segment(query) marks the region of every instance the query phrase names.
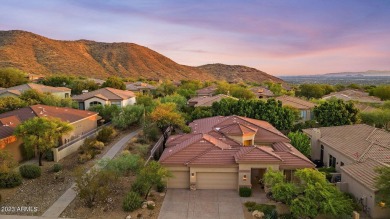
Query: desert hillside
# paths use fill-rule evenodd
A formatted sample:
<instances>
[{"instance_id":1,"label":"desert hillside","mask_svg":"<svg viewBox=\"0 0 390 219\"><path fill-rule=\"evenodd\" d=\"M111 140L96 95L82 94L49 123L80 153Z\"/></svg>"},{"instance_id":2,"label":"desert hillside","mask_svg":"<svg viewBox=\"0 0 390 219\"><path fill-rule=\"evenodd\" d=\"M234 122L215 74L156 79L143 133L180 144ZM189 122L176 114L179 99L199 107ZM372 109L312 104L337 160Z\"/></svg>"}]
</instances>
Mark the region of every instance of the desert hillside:
<instances>
[{"instance_id":1,"label":"desert hillside","mask_svg":"<svg viewBox=\"0 0 390 219\"><path fill-rule=\"evenodd\" d=\"M268 81L282 82L282 80L255 69L243 66L233 66L218 64L214 64L197 67L193 67L181 65L162 55L148 48L132 43L105 43L86 40L70 41L63 41L50 39L36 34L24 31L13 30L11 31L0 31L0 67L14 67L30 73L46 75L60 73L79 75L98 78L105 78L111 75L126 77L142 77L146 78L179 80L184 79L215 80L240 81L255 81L257 82Z\"/></svg>"}]
</instances>

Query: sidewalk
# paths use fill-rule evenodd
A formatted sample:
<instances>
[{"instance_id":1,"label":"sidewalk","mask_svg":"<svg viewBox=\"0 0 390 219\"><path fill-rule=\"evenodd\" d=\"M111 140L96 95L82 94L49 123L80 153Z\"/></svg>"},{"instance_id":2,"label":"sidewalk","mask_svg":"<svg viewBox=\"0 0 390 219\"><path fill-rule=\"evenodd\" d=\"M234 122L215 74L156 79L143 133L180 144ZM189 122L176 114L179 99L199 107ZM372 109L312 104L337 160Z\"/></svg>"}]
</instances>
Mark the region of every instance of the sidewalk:
<instances>
[{"instance_id":1,"label":"sidewalk","mask_svg":"<svg viewBox=\"0 0 390 219\"><path fill-rule=\"evenodd\" d=\"M76 185L74 182L71 187L55 202L54 202L52 206L50 206L42 216L44 218L58 218L60 215L75 198L77 194L76 193L74 189ZM126 143L140 132L140 129L126 135L116 143L113 146L101 159L112 159L126 144ZM96 165L91 168L96 168L98 167L97 163ZM29 217L30 219L34 218L34 217ZM14 217L8 217L11 218L16 218ZM8 216L12 216L14 215L10 215ZM36 217L35 218L39 218L40 217ZM0 218L2 218L1 215Z\"/></svg>"}]
</instances>

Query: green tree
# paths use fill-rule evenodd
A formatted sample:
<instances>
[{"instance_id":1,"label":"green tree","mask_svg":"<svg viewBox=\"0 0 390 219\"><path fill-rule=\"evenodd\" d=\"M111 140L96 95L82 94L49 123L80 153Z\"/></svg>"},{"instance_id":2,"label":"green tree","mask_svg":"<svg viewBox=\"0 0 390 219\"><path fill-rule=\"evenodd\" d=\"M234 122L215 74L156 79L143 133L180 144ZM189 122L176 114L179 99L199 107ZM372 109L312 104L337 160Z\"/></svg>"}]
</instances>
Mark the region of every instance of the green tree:
<instances>
[{"instance_id":1,"label":"green tree","mask_svg":"<svg viewBox=\"0 0 390 219\"><path fill-rule=\"evenodd\" d=\"M171 95L175 93L177 89L177 86L175 85L170 81L166 81L161 84L161 85L157 87L157 89L152 92L155 97L162 97L167 95Z\"/></svg>"},{"instance_id":2,"label":"green tree","mask_svg":"<svg viewBox=\"0 0 390 219\"><path fill-rule=\"evenodd\" d=\"M71 107L75 108L73 100L70 98L66 98L62 99L50 93L43 93L36 91L38 90L30 89L32 90L27 90L22 93L20 97L20 99L24 101L27 105L42 104L51 106L64 107Z\"/></svg>"},{"instance_id":3,"label":"green tree","mask_svg":"<svg viewBox=\"0 0 390 219\"><path fill-rule=\"evenodd\" d=\"M302 96L308 98L308 99L313 98L320 98L325 95L325 90L321 85L317 84L303 84L299 86L299 89L296 94L298 95L296 96Z\"/></svg>"},{"instance_id":4,"label":"green tree","mask_svg":"<svg viewBox=\"0 0 390 219\"><path fill-rule=\"evenodd\" d=\"M370 95L378 97L382 100L390 100L390 85L383 85L379 86L370 90Z\"/></svg>"},{"instance_id":5,"label":"green tree","mask_svg":"<svg viewBox=\"0 0 390 219\"><path fill-rule=\"evenodd\" d=\"M112 122L115 127L122 129L126 129L135 124L140 124L141 120L143 119L143 115L145 111L144 107L141 105L129 105L127 106L122 108L118 114L114 115L113 119L112 117Z\"/></svg>"},{"instance_id":6,"label":"green tree","mask_svg":"<svg viewBox=\"0 0 390 219\"><path fill-rule=\"evenodd\" d=\"M3 149L1 150L0 151L0 175L3 174L7 174L11 172L17 165L17 164L13 157L10 153L9 151Z\"/></svg>"},{"instance_id":7,"label":"green tree","mask_svg":"<svg viewBox=\"0 0 390 219\"><path fill-rule=\"evenodd\" d=\"M384 167L376 169L376 171L379 175L375 180L375 185L378 190L378 196L380 201L384 202L386 207L389 208L390 204L390 167Z\"/></svg>"},{"instance_id":8,"label":"green tree","mask_svg":"<svg viewBox=\"0 0 390 219\"><path fill-rule=\"evenodd\" d=\"M136 103L138 105L143 105L145 107L145 111L149 113L154 110L158 103L157 101L152 98L154 97L148 94L138 94L136 100L137 100Z\"/></svg>"},{"instance_id":9,"label":"green tree","mask_svg":"<svg viewBox=\"0 0 390 219\"><path fill-rule=\"evenodd\" d=\"M24 84L28 82L27 74L24 72L20 70L13 68L0 68L0 87L7 88L19 85Z\"/></svg>"},{"instance_id":10,"label":"green tree","mask_svg":"<svg viewBox=\"0 0 390 219\"><path fill-rule=\"evenodd\" d=\"M177 110L176 104L174 103L165 103L157 106L153 112L149 115L150 120L155 123L162 133L169 127L175 127L180 128L184 130L188 129L188 128L185 123L184 117ZM168 136L167 137L164 133L164 142L166 141Z\"/></svg>"},{"instance_id":11,"label":"green tree","mask_svg":"<svg viewBox=\"0 0 390 219\"><path fill-rule=\"evenodd\" d=\"M111 121L113 117L120 113L121 109L116 105L96 105L89 108L87 109L90 111L98 112L101 117L106 121Z\"/></svg>"},{"instance_id":12,"label":"green tree","mask_svg":"<svg viewBox=\"0 0 390 219\"><path fill-rule=\"evenodd\" d=\"M2 113L25 107L27 106L27 103L19 98L17 97L7 96L9 97L4 97L0 98L0 113Z\"/></svg>"},{"instance_id":13,"label":"green tree","mask_svg":"<svg viewBox=\"0 0 390 219\"><path fill-rule=\"evenodd\" d=\"M371 112L361 112L359 115L362 122L366 124L374 126L379 128L383 128L389 131L390 129L390 109L383 110L379 109Z\"/></svg>"},{"instance_id":14,"label":"green tree","mask_svg":"<svg viewBox=\"0 0 390 219\"><path fill-rule=\"evenodd\" d=\"M272 190L272 194L275 199L275 200L280 201L289 205L291 205L292 200L293 200L298 196L299 192L298 188L295 184L291 183L287 183L282 182L284 183L278 183L272 187L271 192Z\"/></svg>"},{"instance_id":15,"label":"green tree","mask_svg":"<svg viewBox=\"0 0 390 219\"><path fill-rule=\"evenodd\" d=\"M192 120L200 119L203 118L212 117L213 115L211 109L211 107L197 107L191 112L191 116L190 114Z\"/></svg>"},{"instance_id":16,"label":"green tree","mask_svg":"<svg viewBox=\"0 0 390 219\"><path fill-rule=\"evenodd\" d=\"M273 170L272 168L268 168L263 177L263 179L265 186L271 188L275 186L275 185L279 183L283 183L285 178L285 177L281 171L277 170Z\"/></svg>"},{"instance_id":17,"label":"green tree","mask_svg":"<svg viewBox=\"0 0 390 219\"><path fill-rule=\"evenodd\" d=\"M71 76L63 74L57 74L55 75L49 76L44 78L41 82L43 84L48 86L59 87L67 87L72 84L73 81L77 79L73 76Z\"/></svg>"},{"instance_id":18,"label":"green tree","mask_svg":"<svg viewBox=\"0 0 390 219\"><path fill-rule=\"evenodd\" d=\"M114 76L110 76L112 77L108 77L106 81L102 84L102 87L109 87L117 89L124 90L126 89L126 85L125 84L121 78Z\"/></svg>"},{"instance_id":19,"label":"green tree","mask_svg":"<svg viewBox=\"0 0 390 219\"><path fill-rule=\"evenodd\" d=\"M39 157L39 165L42 166L42 160L43 154L52 148L58 145L58 141L61 136L70 132L74 128L68 123L62 121L58 119L42 117L35 117L25 121L21 124L17 126L15 131L15 135L23 140L24 146L29 149L34 149L38 151Z\"/></svg>"},{"instance_id":20,"label":"green tree","mask_svg":"<svg viewBox=\"0 0 390 219\"><path fill-rule=\"evenodd\" d=\"M144 184L149 186L148 187L145 198L146 200L148 197L148 195L152 187L157 186L157 185L165 182L168 177L171 177L171 173L158 162L156 161L150 161L145 167L141 169L139 175L138 173L137 180L138 180Z\"/></svg>"},{"instance_id":21,"label":"green tree","mask_svg":"<svg viewBox=\"0 0 390 219\"><path fill-rule=\"evenodd\" d=\"M308 136L301 132L290 132L288 135L289 139L291 140L291 144L299 151L304 155L307 157L310 157L311 153L311 149L310 140Z\"/></svg>"},{"instance_id":22,"label":"green tree","mask_svg":"<svg viewBox=\"0 0 390 219\"><path fill-rule=\"evenodd\" d=\"M93 91L99 89L99 85L93 81L91 80L74 80L73 82L72 80L70 86L67 86L70 88L73 95L77 95L82 94L83 89L84 90Z\"/></svg>"},{"instance_id":23,"label":"green tree","mask_svg":"<svg viewBox=\"0 0 390 219\"><path fill-rule=\"evenodd\" d=\"M255 119L263 120L267 121L280 130L289 130L292 128L295 121L295 115L294 111L288 108L282 107L281 102L274 99L269 99L265 102L260 100L255 99L247 100L234 100L230 99L222 99L221 101L213 103L211 110L214 116L227 116L234 115L243 116Z\"/></svg>"},{"instance_id":24,"label":"green tree","mask_svg":"<svg viewBox=\"0 0 390 219\"><path fill-rule=\"evenodd\" d=\"M357 115L358 111L351 102L346 103L341 100L337 100L335 101L328 101L315 107L314 110L315 119L318 121L321 126L335 126L355 124L358 119Z\"/></svg>"},{"instance_id":25,"label":"green tree","mask_svg":"<svg viewBox=\"0 0 390 219\"><path fill-rule=\"evenodd\" d=\"M160 98L160 102L163 103L175 103L179 111L183 111L184 109L187 105L187 99L183 96L180 95L176 93L175 94L169 95L163 96L165 97Z\"/></svg>"}]
</instances>

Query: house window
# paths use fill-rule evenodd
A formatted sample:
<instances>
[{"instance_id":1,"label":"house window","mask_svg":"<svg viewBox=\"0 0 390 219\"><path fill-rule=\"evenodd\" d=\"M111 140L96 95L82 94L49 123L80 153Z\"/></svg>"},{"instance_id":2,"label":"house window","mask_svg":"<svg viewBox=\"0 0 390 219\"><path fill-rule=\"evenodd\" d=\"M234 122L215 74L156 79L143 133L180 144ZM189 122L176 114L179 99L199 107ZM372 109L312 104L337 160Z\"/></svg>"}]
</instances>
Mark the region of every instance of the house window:
<instances>
[{"instance_id":1,"label":"house window","mask_svg":"<svg viewBox=\"0 0 390 219\"><path fill-rule=\"evenodd\" d=\"M304 118L302 119L306 118L306 116L307 112L303 110L299 113L301 113L301 118Z\"/></svg>"},{"instance_id":2,"label":"house window","mask_svg":"<svg viewBox=\"0 0 390 219\"><path fill-rule=\"evenodd\" d=\"M101 103L97 101L94 101L90 103L90 106L103 105Z\"/></svg>"},{"instance_id":3,"label":"house window","mask_svg":"<svg viewBox=\"0 0 390 219\"><path fill-rule=\"evenodd\" d=\"M329 155L329 165L327 166L332 167L334 167L335 169L336 165L336 158L331 155Z\"/></svg>"},{"instance_id":4,"label":"house window","mask_svg":"<svg viewBox=\"0 0 390 219\"><path fill-rule=\"evenodd\" d=\"M65 98L69 98L70 94L69 96L69 93L65 93Z\"/></svg>"},{"instance_id":5,"label":"house window","mask_svg":"<svg viewBox=\"0 0 390 219\"><path fill-rule=\"evenodd\" d=\"M111 102L111 105L115 105L119 107L121 107L121 102L119 101L120 102L116 101L115 102Z\"/></svg>"}]
</instances>

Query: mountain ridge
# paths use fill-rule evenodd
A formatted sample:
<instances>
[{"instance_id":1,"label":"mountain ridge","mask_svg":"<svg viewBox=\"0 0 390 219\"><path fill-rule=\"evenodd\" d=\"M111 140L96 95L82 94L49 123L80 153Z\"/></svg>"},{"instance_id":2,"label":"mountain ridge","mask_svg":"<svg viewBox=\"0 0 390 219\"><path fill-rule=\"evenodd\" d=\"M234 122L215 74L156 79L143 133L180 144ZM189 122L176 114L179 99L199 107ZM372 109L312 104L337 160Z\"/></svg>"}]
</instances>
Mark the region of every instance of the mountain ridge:
<instances>
[{"instance_id":1,"label":"mountain ridge","mask_svg":"<svg viewBox=\"0 0 390 219\"><path fill-rule=\"evenodd\" d=\"M244 66L235 66L219 64L212 64L196 67L181 65L159 53L144 46L138 45L134 43L124 42L116 42L112 43L98 42L86 39L74 40L55 40L29 32L20 30L11 30L9 31L0 31L0 67L15 67L29 73L46 75L60 73L84 76L98 78L105 78L112 75L126 77L141 77L149 79L159 79L180 80L185 79L212 80L225 80L230 81L239 79L244 81L257 82L271 81L281 83L285 81L256 69Z\"/></svg>"}]
</instances>

